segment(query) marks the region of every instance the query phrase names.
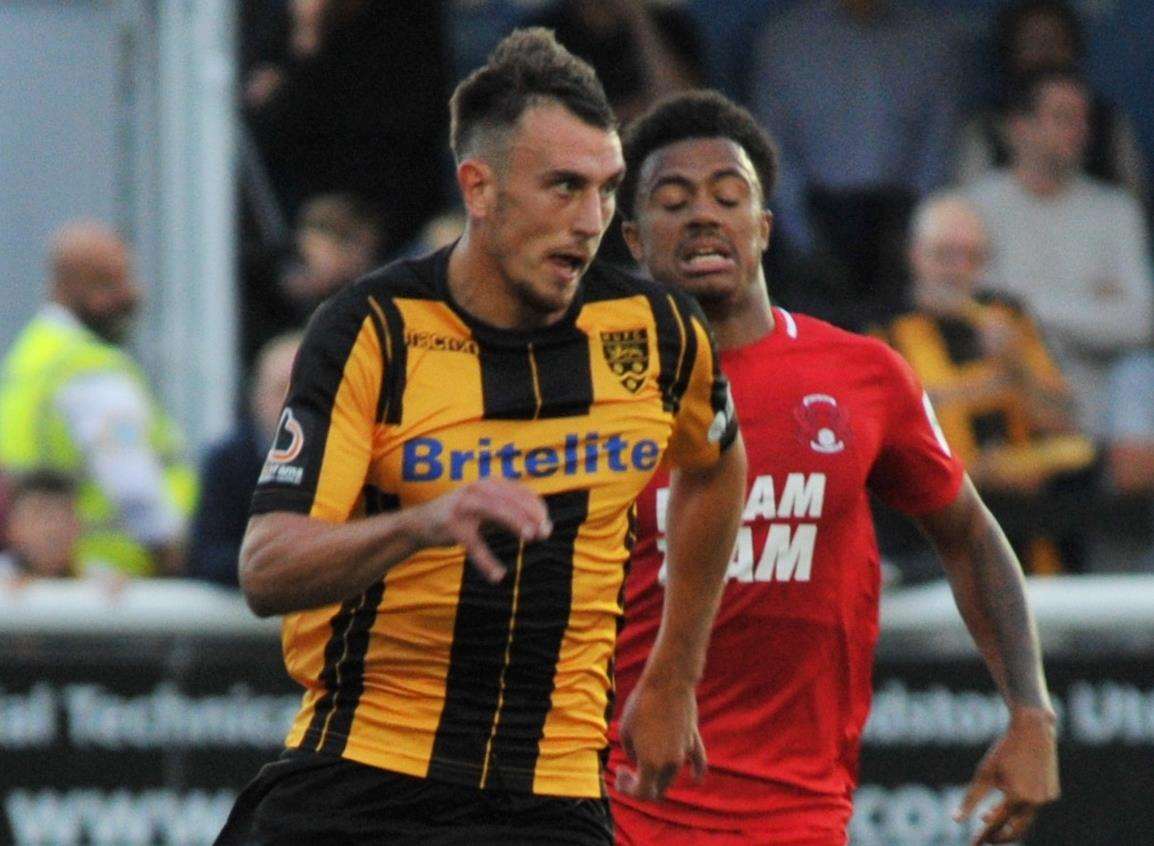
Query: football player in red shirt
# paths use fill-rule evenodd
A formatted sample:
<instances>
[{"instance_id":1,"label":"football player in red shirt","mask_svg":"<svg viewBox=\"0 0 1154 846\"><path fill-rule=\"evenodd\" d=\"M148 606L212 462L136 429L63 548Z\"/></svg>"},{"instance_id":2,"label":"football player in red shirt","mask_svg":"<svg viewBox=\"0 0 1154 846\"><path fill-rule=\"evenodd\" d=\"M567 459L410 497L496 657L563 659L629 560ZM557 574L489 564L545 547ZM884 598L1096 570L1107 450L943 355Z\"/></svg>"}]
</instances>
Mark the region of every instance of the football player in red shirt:
<instances>
[{"instance_id":1,"label":"football player in red shirt","mask_svg":"<svg viewBox=\"0 0 1154 846\"><path fill-rule=\"evenodd\" d=\"M773 184L775 161L770 143L748 113L713 92L695 92L667 100L630 128L626 144L627 178L619 193L626 239L634 255L656 280L694 294L712 321L749 453L749 490L741 529L696 698L710 769L698 784L685 772L637 773L628 752L640 739L626 732L613 738L614 802L619 844L772 844L776 846L845 846L862 732L870 706L873 654L878 632L879 560L868 501L869 491L914 518L935 543L960 610L1010 710L1010 725L981 761L958 816L968 815L991 788L1004 796L986 815L978 844L1018 840L1040 807L1058 796L1054 717L1045 685L1035 627L1024 596L1020 564L944 439L924 392L911 368L887 345L770 305L761 262L773 221L764 204ZM626 598L627 619L617 650L618 704L636 685L662 613L665 479L658 475L638 502L638 536Z\"/></svg>"}]
</instances>

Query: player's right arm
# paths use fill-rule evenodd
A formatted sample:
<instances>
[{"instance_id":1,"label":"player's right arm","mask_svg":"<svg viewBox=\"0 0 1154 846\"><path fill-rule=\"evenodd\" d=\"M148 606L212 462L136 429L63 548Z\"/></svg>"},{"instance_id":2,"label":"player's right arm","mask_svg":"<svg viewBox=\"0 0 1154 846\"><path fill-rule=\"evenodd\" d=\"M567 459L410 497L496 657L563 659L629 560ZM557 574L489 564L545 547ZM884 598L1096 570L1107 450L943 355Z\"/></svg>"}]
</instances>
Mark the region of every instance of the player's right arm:
<instances>
[{"instance_id":1,"label":"player's right arm","mask_svg":"<svg viewBox=\"0 0 1154 846\"><path fill-rule=\"evenodd\" d=\"M330 604L360 593L384 577L391 568L424 547L462 545L470 562L494 583L504 578L505 570L480 537L481 526L493 525L531 541L547 538L551 529L543 499L526 487L502 480L485 480L470 484L422 505L341 524L332 524L314 517L281 511L254 516L249 523L240 557L240 582L247 602L257 615L281 614Z\"/></svg>"},{"instance_id":2,"label":"player's right arm","mask_svg":"<svg viewBox=\"0 0 1154 846\"><path fill-rule=\"evenodd\" d=\"M391 305L357 284L323 307L310 323L296 361L281 420L253 499L252 514L240 555L239 583L252 610L263 616L323 606L358 595L419 549L462 544L472 564L491 580L499 580L505 572L480 538L481 527L490 524L534 541L548 535L550 528L543 500L531 490L505 481L486 480L462 487L421 505L350 520L368 484L374 437L387 416L394 381L387 378L389 361L397 358L400 339L390 335L385 314Z\"/></svg>"}]
</instances>

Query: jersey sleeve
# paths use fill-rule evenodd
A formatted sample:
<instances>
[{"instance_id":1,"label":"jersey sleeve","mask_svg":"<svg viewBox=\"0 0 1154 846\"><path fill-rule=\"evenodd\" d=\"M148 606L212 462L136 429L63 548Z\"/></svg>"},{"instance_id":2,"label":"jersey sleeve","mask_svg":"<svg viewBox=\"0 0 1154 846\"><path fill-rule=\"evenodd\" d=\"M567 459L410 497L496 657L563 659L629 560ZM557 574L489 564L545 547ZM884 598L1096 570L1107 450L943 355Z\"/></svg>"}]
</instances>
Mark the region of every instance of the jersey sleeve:
<instances>
[{"instance_id":1,"label":"jersey sleeve","mask_svg":"<svg viewBox=\"0 0 1154 846\"><path fill-rule=\"evenodd\" d=\"M274 440L262 469L252 503L252 514L283 511L305 514L331 522L347 521L363 490L372 454L373 432L380 416L380 397L386 364L382 352L383 321L372 298L349 291L324 306L311 320L294 365L290 386Z\"/></svg>"},{"instance_id":2,"label":"jersey sleeve","mask_svg":"<svg viewBox=\"0 0 1154 846\"><path fill-rule=\"evenodd\" d=\"M928 397L912 368L893 350L879 343L886 371L884 404L886 416L881 450L868 478L868 488L887 504L911 516L934 512L950 504L957 496L964 474L963 464L951 449Z\"/></svg>"},{"instance_id":3,"label":"jersey sleeve","mask_svg":"<svg viewBox=\"0 0 1154 846\"><path fill-rule=\"evenodd\" d=\"M734 442L738 431L737 419L728 381L719 366L715 342L706 320L696 302L675 292L671 297L677 323L685 331L681 359L673 388L675 421L666 456L671 465L687 468L709 467Z\"/></svg>"}]
</instances>

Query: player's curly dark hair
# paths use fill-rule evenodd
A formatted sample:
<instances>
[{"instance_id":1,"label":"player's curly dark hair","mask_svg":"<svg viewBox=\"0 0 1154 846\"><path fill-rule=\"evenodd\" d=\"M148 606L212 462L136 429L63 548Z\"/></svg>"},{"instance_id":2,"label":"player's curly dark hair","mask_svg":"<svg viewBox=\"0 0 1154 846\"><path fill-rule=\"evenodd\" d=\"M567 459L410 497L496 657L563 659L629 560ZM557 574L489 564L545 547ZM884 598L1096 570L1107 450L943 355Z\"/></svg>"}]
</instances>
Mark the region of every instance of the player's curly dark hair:
<instances>
[{"instance_id":1,"label":"player's curly dark hair","mask_svg":"<svg viewBox=\"0 0 1154 846\"><path fill-rule=\"evenodd\" d=\"M476 70L458 85L450 100L451 127L450 138L451 148L458 161L476 153L483 136L512 129L528 107L553 100L590 126L608 130L616 129L617 122L602 85L592 67L559 44L551 31L540 27L517 29L500 42L484 65Z\"/></svg>"},{"instance_id":2,"label":"player's curly dark hair","mask_svg":"<svg viewBox=\"0 0 1154 846\"><path fill-rule=\"evenodd\" d=\"M759 180L762 200L768 197L774 188L777 172L777 155L772 140L748 111L714 90L699 90L672 96L660 102L630 125L624 133L623 142L626 173L618 192L618 207L624 219L633 220L639 172L646 159L656 150L684 140L698 138L727 138L742 147L749 156Z\"/></svg>"}]
</instances>

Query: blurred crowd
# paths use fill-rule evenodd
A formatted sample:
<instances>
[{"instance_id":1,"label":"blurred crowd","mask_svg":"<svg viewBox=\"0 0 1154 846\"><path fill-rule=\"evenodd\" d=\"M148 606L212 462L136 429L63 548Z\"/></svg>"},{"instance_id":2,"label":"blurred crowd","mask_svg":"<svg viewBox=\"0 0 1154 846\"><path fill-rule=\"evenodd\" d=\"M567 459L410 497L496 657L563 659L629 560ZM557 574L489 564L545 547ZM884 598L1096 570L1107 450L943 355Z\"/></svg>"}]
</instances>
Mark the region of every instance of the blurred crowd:
<instances>
[{"instance_id":1,"label":"blurred crowd","mask_svg":"<svg viewBox=\"0 0 1154 846\"><path fill-rule=\"evenodd\" d=\"M1057 0L1007 0L992 17L988 40L997 59L978 98L964 69L973 66L947 17L898 0L798 0L767 16L749 36L743 98L780 147L781 173L766 275L775 302L890 341L917 370L942 428L1032 573L1154 569L1154 288L1148 237L1150 172L1128 115L1087 81L1085 28L1071 4ZM234 432L206 452L197 471L124 342L140 297L129 246L100 222L78 221L63 228L46 248L50 280L46 302L0 363L0 581L93 574L191 576L233 586L249 496L275 434L300 330L323 300L382 261L434 249L455 239L463 227L446 140L448 91L515 25L542 25L595 67L623 124L670 92L713 84L710 69L719 67L687 5L668 0L254 0L240 4L239 68L242 82L240 346L248 391ZM882 548L909 581L929 574L917 537L878 507ZM605 260L630 262L615 223L602 245Z\"/></svg>"}]
</instances>

